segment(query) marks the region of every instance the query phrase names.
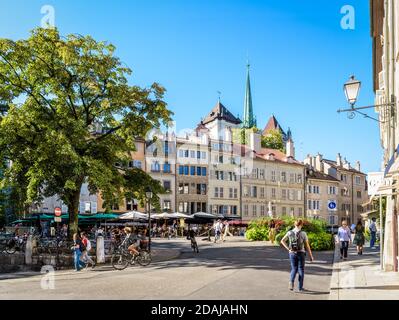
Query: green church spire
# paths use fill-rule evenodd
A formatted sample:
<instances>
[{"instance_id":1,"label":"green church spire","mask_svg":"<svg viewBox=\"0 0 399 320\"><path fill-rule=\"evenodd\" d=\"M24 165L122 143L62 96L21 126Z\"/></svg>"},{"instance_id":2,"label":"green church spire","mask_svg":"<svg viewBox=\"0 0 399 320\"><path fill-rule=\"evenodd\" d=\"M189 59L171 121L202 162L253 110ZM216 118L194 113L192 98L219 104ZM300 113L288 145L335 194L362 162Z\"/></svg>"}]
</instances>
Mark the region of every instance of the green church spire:
<instances>
[{"instance_id":1,"label":"green church spire","mask_svg":"<svg viewBox=\"0 0 399 320\"><path fill-rule=\"evenodd\" d=\"M250 65L248 61L247 66L247 77L246 88L244 104L243 124L243 128L249 129L257 126L256 121L254 117L253 111L252 100L251 90L250 79L250 71L249 73Z\"/></svg>"}]
</instances>

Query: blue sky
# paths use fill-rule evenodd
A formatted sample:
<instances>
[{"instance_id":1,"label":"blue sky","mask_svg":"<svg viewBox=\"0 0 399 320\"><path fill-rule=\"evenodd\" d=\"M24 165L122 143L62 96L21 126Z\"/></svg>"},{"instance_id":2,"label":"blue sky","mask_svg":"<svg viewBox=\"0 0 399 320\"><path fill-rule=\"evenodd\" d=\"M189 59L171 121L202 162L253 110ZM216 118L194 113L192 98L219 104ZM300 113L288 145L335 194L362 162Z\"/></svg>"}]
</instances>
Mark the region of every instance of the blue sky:
<instances>
[{"instance_id":1,"label":"blue sky","mask_svg":"<svg viewBox=\"0 0 399 320\"><path fill-rule=\"evenodd\" d=\"M251 80L254 111L258 120L258 126L263 128L271 114L275 115L284 128L291 127L296 145L297 158L303 160L307 153L319 153L334 160L338 151L353 164L360 159L364 171L379 171L382 152L380 147L378 126L376 122L360 117L350 121L345 114L337 114L336 109L347 106L343 91L343 84L353 72L363 83L358 105L373 105L372 76L372 58L368 1L350 0L241 0L157 0L102 1L88 0L51 1L28 0L0 0L0 37L16 39L27 37L32 28L39 26L43 16L39 11L43 5L52 5L55 9L55 22L62 34L74 33L89 34L98 40L107 40L117 47L117 55L134 71L130 83L147 86L156 80L168 89L166 97L170 109L174 111L178 129L194 127L209 111L215 104L218 96L217 91L222 91L222 102L234 114L243 114L247 56L251 64ZM340 23L342 16L341 7L348 4L353 5L356 11L356 30L342 30Z\"/></svg>"}]
</instances>

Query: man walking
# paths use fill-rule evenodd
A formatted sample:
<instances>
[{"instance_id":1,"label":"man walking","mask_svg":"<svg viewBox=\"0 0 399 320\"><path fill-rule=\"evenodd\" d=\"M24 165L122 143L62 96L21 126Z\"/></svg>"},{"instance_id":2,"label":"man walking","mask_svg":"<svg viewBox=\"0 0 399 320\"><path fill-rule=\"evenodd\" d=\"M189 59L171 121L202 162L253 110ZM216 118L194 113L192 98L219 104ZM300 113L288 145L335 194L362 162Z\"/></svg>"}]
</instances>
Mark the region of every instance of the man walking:
<instances>
[{"instance_id":1,"label":"man walking","mask_svg":"<svg viewBox=\"0 0 399 320\"><path fill-rule=\"evenodd\" d=\"M215 243L219 240L220 240L222 229L222 224L220 219L214 224L214 228L215 236L214 243Z\"/></svg>"},{"instance_id":2,"label":"man walking","mask_svg":"<svg viewBox=\"0 0 399 320\"><path fill-rule=\"evenodd\" d=\"M370 244L370 248L375 249L376 234L377 230L376 225L376 218L374 217L373 216L371 224L369 226L370 233L371 235Z\"/></svg>"},{"instance_id":3,"label":"man walking","mask_svg":"<svg viewBox=\"0 0 399 320\"><path fill-rule=\"evenodd\" d=\"M230 222L226 221L224 223L224 231L222 235L222 240L223 242L227 241L225 239L229 234L229 236L233 236L230 232L229 227L229 223Z\"/></svg>"},{"instance_id":4,"label":"man walking","mask_svg":"<svg viewBox=\"0 0 399 320\"><path fill-rule=\"evenodd\" d=\"M300 218L295 222L295 226L293 230L288 231L281 241L281 245L288 250L291 265L291 269L289 285L289 289L292 291L294 288L294 284L297 272L299 273L298 284L298 288L299 292L304 292L305 290L303 286L304 282L305 268L305 256L306 254L305 247L308 252L311 261L314 260L306 232L302 231L303 222ZM287 238L289 242L287 245Z\"/></svg>"},{"instance_id":5,"label":"man walking","mask_svg":"<svg viewBox=\"0 0 399 320\"><path fill-rule=\"evenodd\" d=\"M89 253L92 247L91 248L91 243L89 239L88 238L86 233L82 233L82 242L83 244L85 249L83 250L81 258L86 264L86 269L89 263L90 263L92 268L93 270L96 264L95 263L90 256Z\"/></svg>"}]
</instances>

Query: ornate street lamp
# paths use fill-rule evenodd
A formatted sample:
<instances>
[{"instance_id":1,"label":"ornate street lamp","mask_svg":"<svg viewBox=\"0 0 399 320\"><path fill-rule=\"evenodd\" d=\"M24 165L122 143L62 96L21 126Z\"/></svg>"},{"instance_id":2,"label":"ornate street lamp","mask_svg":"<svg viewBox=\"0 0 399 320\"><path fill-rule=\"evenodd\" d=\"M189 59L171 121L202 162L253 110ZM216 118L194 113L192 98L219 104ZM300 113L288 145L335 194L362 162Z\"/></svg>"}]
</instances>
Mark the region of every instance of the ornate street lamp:
<instances>
[{"instance_id":1,"label":"ornate street lamp","mask_svg":"<svg viewBox=\"0 0 399 320\"><path fill-rule=\"evenodd\" d=\"M359 93L361 85L361 82L355 79L355 76L351 76L349 81L347 81L344 85L344 91L349 104L352 106L354 106L357 100Z\"/></svg>"},{"instance_id":2,"label":"ornate street lamp","mask_svg":"<svg viewBox=\"0 0 399 320\"><path fill-rule=\"evenodd\" d=\"M392 113L396 102L392 102L378 105L367 106L361 107L355 107L359 94L361 86L361 82L354 77L356 76L351 76L349 80L344 84L344 92L347 100L351 107L348 109L340 109L336 112L340 113L343 112L347 112L348 119L354 119L357 113L365 117L376 121L381 123L385 123L385 122L370 116L358 110L376 108L374 109L386 108L390 108L391 115Z\"/></svg>"},{"instance_id":3,"label":"ornate street lamp","mask_svg":"<svg viewBox=\"0 0 399 320\"><path fill-rule=\"evenodd\" d=\"M149 236L148 249L150 253L151 251L151 200L153 196L153 194L152 190L150 186L148 186L145 191L146 197L147 206L148 214L148 220L149 218L148 227L148 238Z\"/></svg>"}]
</instances>

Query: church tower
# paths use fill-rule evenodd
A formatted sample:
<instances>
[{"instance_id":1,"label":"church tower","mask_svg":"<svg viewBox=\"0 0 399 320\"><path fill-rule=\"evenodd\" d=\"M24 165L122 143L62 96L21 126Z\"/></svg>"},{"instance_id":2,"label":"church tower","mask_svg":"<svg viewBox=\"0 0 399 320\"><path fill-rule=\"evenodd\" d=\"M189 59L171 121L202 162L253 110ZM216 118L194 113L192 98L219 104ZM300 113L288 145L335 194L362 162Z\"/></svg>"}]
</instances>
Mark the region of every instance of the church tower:
<instances>
[{"instance_id":1,"label":"church tower","mask_svg":"<svg viewBox=\"0 0 399 320\"><path fill-rule=\"evenodd\" d=\"M241 126L245 129L249 129L257 126L256 120L253 113L252 98L251 92L250 75L250 71L249 73L250 65L248 61L247 66L247 76L246 87L244 105L243 122L243 126Z\"/></svg>"}]
</instances>

